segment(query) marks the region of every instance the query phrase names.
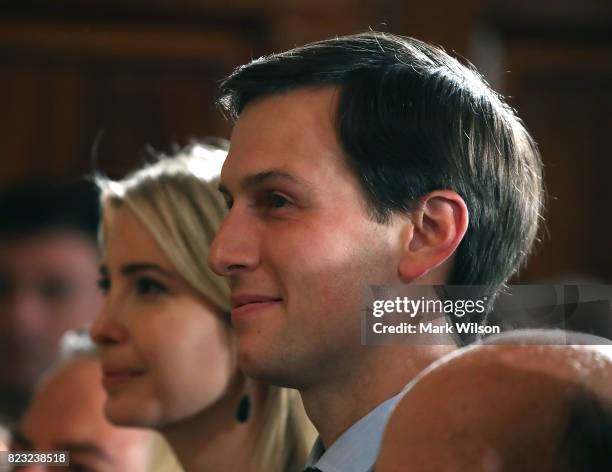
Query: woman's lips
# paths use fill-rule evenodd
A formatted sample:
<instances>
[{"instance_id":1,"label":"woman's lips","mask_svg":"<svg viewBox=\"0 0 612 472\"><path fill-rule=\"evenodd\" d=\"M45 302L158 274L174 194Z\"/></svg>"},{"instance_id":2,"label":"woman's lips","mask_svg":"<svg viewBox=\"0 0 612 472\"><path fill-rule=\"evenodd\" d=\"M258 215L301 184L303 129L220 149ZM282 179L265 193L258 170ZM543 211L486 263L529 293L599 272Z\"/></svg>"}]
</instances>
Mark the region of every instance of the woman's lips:
<instances>
[{"instance_id":1,"label":"woman's lips","mask_svg":"<svg viewBox=\"0 0 612 472\"><path fill-rule=\"evenodd\" d=\"M103 372L102 383L105 389L112 389L122 385L130 381L135 378L143 375L145 371L135 370L124 370L108 369L104 369Z\"/></svg>"}]
</instances>

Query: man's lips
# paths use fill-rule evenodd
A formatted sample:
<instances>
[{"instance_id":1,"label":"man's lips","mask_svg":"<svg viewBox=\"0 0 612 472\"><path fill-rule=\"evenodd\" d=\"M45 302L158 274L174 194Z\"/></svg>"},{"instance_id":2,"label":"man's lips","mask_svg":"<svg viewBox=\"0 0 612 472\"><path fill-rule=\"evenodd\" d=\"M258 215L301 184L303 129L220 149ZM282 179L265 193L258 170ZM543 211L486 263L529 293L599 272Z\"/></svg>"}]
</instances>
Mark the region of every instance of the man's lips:
<instances>
[{"instance_id":1,"label":"man's lips","mask_svg":"<svg viewBox=\"0 0 612 472\"><path fill-rule=\"evenodd\" d=\"M255 294L241 294L231 296L231 303L233 308L231 313L232 318L245 316L254 314L256 312L282 302L282 298Z\"/></svg>"}]
</instances>

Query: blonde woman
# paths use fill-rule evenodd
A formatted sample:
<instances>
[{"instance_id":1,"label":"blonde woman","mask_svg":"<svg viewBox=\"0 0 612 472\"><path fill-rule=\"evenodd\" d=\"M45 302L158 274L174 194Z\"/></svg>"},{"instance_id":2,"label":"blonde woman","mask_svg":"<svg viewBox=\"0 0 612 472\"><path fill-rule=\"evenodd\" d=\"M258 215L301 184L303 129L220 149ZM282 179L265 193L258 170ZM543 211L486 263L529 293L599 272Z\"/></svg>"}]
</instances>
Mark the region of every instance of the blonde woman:
<instances>
[{"instance_id":1,"label":"blonde woman","mask_svg":"<svg viewBox=\"0 0 612 472\"><path fill-rule=\"evenodd\" d=\"M246 378L237 368L235 340L229 320L229 291L226 283L209 269L206 262L211 241L224 216L225 206L217 191L215 181L226 152L198 144L182 155L162 159L119 181L98 179L102 194L103 215L101 229L103 259L101 286L106 293L105 303L92 328L92 337L99 347L103 370L103 384L108 394L104 412L114 424L150 427L157 430L167 439L185 471L300 471L313 437L313 430L305 418L297 392L265 385Z\"/></svg>"}]
</instances>

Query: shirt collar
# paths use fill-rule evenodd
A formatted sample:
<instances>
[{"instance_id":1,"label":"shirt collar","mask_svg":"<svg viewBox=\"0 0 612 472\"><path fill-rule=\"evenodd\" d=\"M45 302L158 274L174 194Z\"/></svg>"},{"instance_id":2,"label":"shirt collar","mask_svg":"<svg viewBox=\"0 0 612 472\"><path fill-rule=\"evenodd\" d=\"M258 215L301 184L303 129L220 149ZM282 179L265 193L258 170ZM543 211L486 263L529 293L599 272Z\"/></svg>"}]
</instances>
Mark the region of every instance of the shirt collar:
<instances>
[{"instance_id":1,"label":"shirt collar","mask_svg":"<svg viewBox=\"0 0 612 472\"><path fill-rule=\"evenodd\" d=\"M314 467L323 472L366 472L372 469L377 459L385 427L392 410L406 392L407 388L380 404L346 430L326 451L319 436L316 441L308 457L305 467Z\"/></svg>"}]
</instances>

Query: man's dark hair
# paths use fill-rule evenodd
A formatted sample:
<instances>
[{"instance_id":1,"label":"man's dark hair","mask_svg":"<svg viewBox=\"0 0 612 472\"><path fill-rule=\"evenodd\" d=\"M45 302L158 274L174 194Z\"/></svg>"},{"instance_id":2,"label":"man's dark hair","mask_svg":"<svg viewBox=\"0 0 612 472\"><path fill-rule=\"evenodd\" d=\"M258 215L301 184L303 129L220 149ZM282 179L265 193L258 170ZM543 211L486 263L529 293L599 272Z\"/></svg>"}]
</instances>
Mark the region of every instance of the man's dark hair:
<instances>
[{"instance_id":1,"label":"man's dark hair","mask_svg":"<svg viewBox=\"0 0 612 472\"><path fill-rule=\"evenodd\" d=\"M221 83L219 105L234 121L252 100L302 87L336 86L340 89L336 118L337 135L352 169L359 178L373 218L382 223L388 221L391 213L410 211L426 193L438 189L453 189L465 200L469 213L468 231L457 251L453 270L448 280L449 284L486 286L492 296L522 264L534 241L543 204L542 164L536 145L512 109L491 89L477 72L446 54L443 50L414 39L376 32L360 34L317 42L285 52L264 57L238 68Z\"/></svg>"},{"instance_id":2,"label":"man's dark hair","mask_svg":"<svg viewBox=\"0 0 612 472\"><path fill-rule=\"evenodd\" d=\"M35 180L21 182L0 192L0 240L13 240L31 237L54 230L68 230L76 232L96 243L99 214L99 198L97 189L93 183L85 181L70 181L53 183Z\"/></svg>"}]
</instances>

